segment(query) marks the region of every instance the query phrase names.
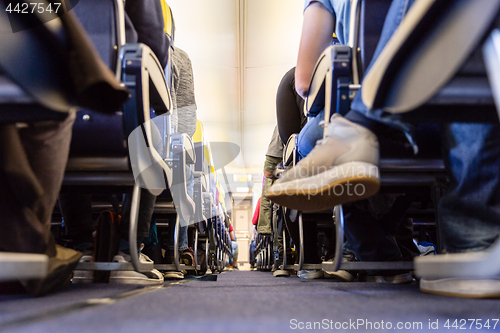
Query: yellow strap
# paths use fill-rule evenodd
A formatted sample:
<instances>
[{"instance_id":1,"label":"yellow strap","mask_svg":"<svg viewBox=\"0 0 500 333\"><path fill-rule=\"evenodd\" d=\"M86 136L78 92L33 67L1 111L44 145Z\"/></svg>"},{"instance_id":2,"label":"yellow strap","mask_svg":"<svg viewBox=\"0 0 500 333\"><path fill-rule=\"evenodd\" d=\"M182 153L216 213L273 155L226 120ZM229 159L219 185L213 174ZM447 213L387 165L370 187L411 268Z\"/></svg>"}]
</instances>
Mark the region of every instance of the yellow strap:
<instances>
[{"instance_id":1,"label":"yellow strap","mask_svg":"<svg viewBox=\"0 0 500 333\"><path fill-rule=\"evenodd\" d=\"M203 126L201 122L202 121L197 120L196 126L196 130L193 136L193 141L194 143L203 142Z\"/></svg>"},{"instance_id":2,"label":"yellow strap","mask_svg":"<svg viewBox=\"0 0 500 333\"><path fill-rule=\"evenodd\" d=\"M165 0L160 0L161 5L162 9L162 12L164 20L164 32L170 36L172 36L172 25L173 27L172 20L172 13L170 7Z\"/></svg>"}]
</instances>

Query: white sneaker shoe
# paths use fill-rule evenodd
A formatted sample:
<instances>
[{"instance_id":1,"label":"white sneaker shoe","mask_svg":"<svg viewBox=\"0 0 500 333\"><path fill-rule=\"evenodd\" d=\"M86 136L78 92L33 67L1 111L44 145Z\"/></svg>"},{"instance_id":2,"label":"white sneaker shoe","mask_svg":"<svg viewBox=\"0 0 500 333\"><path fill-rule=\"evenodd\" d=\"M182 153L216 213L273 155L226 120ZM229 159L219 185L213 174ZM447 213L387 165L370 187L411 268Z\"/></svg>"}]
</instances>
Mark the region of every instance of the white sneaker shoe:
<instances>
[{"instance_id":1,"label":"white sneaker shoe","mask_svg":"<svg viewBox=\"0 0 500 333\"><path fill-rule=\"evenodd\" d=\"M363 199L371 196L378 192L380 186L378 165L379 161L379 145L376 136L368 129L344 119L341 115L335 114L328 126L326 138L318 141L315 147L308 156L303 159L294 167L283 174L266 193L267 197L274 202L286 207L306 212L328 209L340 204Z\"/></svg>"},{"instance_id":2,"label":"white sneaker shoe","mask_svg":"<svg viewBox=\"0 0 500 333\"><path fill-rule=\"evenodd\" d=\"M420 279L420 289L422 292L447 296L451 296L469 298L500 298L500 278L496 279L471 279L449 278L444 279L438 279L436 280Z\"/></svg>"},{"instance_id":3,"label":"white sneaker shoe","mask_svg":"<svg viewBox=\"0 0 500 333\"><path fill-rule=\"evenodd\" d=\"M163 284L164 280L162 273L155 269L151 270L153 271L147 272L125 271L111 271L110 276L109 283L128 284L155 285ZM118 252L120 253L113 258L113 262L131 262L131 256L122 252ZM140 253L139 261L146 263L149 262L153 262L149 257L142 253Z\"/></svg>"}]
</instances>

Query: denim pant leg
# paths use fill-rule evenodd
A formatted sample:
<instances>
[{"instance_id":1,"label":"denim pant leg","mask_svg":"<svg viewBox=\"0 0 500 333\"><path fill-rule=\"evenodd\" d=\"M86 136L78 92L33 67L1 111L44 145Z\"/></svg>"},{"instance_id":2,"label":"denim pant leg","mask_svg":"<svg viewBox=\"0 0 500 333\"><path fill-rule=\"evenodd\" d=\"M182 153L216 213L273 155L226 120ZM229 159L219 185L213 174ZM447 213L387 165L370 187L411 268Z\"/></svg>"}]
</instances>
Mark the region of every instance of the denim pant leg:
<instances>
[{"instance_id":1,"label":"denim pant leg","mask_svg":"<svg viewBox=\"0 0 500 333\"><path fill-rule=\"evenodd\" d=\"M189 221L185 221L180 217L179 242L179 250L182 251L188 249L188 229ZM193 196L194 188L194 176L192 170L187 164L185 168L186 176L186 182L187 192L190 198L194 197Z\"/></svg>"},{"instance_id":2,"label":"denim pant leg","mask_svg":"<svg viewBox=\"0 0 500 333\"><path fill-rule=\"evenodd\" d=\"M452 123L444 126L444 132L443 143L446 149L445 158L446 169L450 179L451 186L439 203L438 210L441 226L444 249L447 253L452 253L484 250L500 235L500 125L482 124Z\"/></svg>"},{"instance_id":3,"label":"denim pant leg","mask_svg":"<svg viewBox=\"0 0 500 333\"><path fill-rule=\"evenodd\" d=\"M47 121L32 123L27 127L20 129L13 124L1 125L0 130L0 251L35 253L41 253L53 257L56 253L55 241L50 230L52 211L56 203L63 179L68 156L72 130L75 115L72 111L64 121Z\"/></svg>"},{"instance_id":4,"label":"denim pant leg","mask_svg":"<svg viewBox=\"0 0 500 333\"><path fill-rule=\"evenodd\" d=\"M385 20L381 35L372 59L366 71L367 73L369 71L394 33L409 9L411 7L415 0L393 0L390 7ZM392 115L382 111L383 110L369 110L362 100L362 88L358 92L351 105L351 110L361 113L367 117L384 123L388 125L407 132L409 131L410 127L409 125L399 121Z\"/></svg>"},{"instance_id":5,"label":"denim pant leg","mask_svg":"<svg viewBox=\"0 0 500 333\"><path fill-rule=\"evenodd\" d=\"M298 152L301 158L303 158L309 154L311 150L315 147L317 141L323 138L323 129L319 125L320 122L324 120L324 109L316 116L308 121L299 134L298 139Z\"/></svg>"}]
</instances>

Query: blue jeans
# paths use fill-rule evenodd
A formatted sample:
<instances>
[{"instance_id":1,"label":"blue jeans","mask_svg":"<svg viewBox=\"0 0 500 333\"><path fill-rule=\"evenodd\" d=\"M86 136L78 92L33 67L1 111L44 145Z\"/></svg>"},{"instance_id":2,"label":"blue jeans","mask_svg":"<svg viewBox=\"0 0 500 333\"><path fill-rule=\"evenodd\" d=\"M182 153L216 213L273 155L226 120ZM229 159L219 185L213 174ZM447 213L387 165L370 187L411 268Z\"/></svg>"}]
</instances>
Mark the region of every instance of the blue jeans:
<instances>
[{"instance_id":1,"label":"blue jeans","mask_svg":"<svg viewBox=\"0 0 500 333\"><path fill-rule=\"evenodd\" d=\"M319 124L324 118L324 110L322 110L317 116L309 120L305 126L301 130L298 137L298 152L301 159L308 155L315 146L317 141L323 138L323 128L320 127Z\"/></svg>"},{"instance_id":2,"label":"blue jeans","mask_svg":"<svg viewBox=\"0 0 500 333\"><path fill-rule=\"evenodd\" d=\"M484 124L452 123L444 126L443 140L446 150L444 159L450 179L450 188L440 201L438 207L444 250L449 253L485 250L496 238L500 233L500 125Z\"/></svg>"}]
</instances>

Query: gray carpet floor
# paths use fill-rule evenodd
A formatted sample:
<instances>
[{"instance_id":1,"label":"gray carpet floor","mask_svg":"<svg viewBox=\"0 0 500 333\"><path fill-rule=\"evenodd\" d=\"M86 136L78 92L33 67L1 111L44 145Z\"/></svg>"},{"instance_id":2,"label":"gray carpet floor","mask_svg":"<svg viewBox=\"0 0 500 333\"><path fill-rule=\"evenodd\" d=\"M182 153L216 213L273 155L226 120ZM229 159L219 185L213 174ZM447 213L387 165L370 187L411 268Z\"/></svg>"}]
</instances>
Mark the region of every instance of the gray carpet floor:
<instances>
[{"instance_id":1,"label":"gray carpet floor","mask_svg":"<svg viewBox=\"0 0 500 333\"><path fill-rule=\"evenodd\" d=\"M477 300L453 298L424 294L419 291L417 284L399 286L370 283L341 283L330 280L302 280L294 276L287 278L275 278L268 272L233 271L220 274L217 281L184 281L180 283L166 284L164 288L141 289L131 286L101 285L71 286L60 293L43 298L36 299L25 296L0 298L0 330L8 332L250 332L288 332L299 331L301 327L306 331L333 331L396 331L398 323L404 331L423 332L448 332L457 331L452 326L455 319L459 329L461 319L481 319L484 324L489 318L490 328L484 331L500 331L500 322L493 330L494 319L500 319L500 300ZM468 321L466 325L460 331L469 331L472 322ZM450 330L444 326L449 319Z\"/></svg>"}]
</instances>

